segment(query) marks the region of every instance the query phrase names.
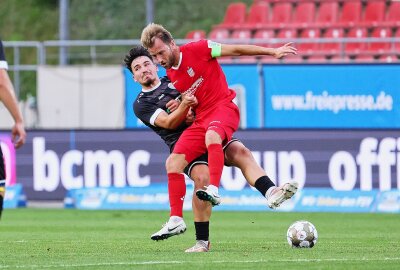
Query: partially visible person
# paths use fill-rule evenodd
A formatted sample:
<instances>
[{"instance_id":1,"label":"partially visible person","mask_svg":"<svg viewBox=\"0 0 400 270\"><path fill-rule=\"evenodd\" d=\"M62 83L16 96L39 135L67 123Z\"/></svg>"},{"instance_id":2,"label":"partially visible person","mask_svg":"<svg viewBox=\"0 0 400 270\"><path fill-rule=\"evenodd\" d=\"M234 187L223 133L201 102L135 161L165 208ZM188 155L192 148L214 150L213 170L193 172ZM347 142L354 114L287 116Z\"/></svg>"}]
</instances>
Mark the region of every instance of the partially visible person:
<instances>
[{"instance_id":1,"label":"partially visible person","mask_svg":"<svg viewBox=\"0 0 400 270\"><path fill-rule=\"evenodd\" d=\"M0 39L0 100L5 106L11 115L14 120L14 124L11 131L13 141L15 148L21 147L25 142L26 138L26 134L22 114L18 106L17 99L15 95L14 89L7 72L8 64L6 60L2 42ZM0 146L0 220L3 209L3 204L5 193L6 176L5 171L5 167L2 150Z\"/></svg>"},{"instance_id":2,"label":"partially visible person","mask_svg":"<svg viewBox=\"0 0 400 270\"><path fill-rule=\"evenodd\" d=\"M133 105L134 111L137 117L161 137L169 147L171 152L182 133L194 119L194 115L188 107L188 102L186 97L179 103L180 94L167 78L158 79L157 68L147 50L139 45L131 49L124 59L126 67L133 73L133 79L142 86L142 90L138 95ZM283 201L290 198L297 190L296 183L288 183L279 188L270 180L261 167L257 164L250 151L238 139L233 139L224 146L225 164L229 166L235 166L241 169L243 174L250 185L257 188L266 199L268 206L272 208L278 207ZM209 237L209 222L211 214L211 204L193 196L192 204L197 243L185 252L207 252L210 246ZM187 166L184 171L194 182L194 191L209 184L209 173L206 152ZM186 231L186 226L181 216L174 216L172 210L169 222L159 231L150 237L154 240L162 240ZM186 123L182 121L187 111ZM173 192L170 186L169 193ZM182 207L178 210L182 213ZM194 97L189 96L189 100Z\"/></svg>"}]
</instances>

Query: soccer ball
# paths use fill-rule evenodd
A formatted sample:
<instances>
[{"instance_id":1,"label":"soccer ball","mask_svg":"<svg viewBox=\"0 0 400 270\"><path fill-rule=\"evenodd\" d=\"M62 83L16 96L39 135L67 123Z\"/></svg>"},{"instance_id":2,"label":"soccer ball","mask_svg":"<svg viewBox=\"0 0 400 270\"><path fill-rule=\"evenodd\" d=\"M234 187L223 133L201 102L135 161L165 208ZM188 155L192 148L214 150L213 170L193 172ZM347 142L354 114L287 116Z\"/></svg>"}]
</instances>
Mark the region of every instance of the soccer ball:
<instances>
[{"instance_id":1,"label":"soccer ball","mask_svg":"<svg viewBox=\"0 0 400 270\"><path fill-rule=\"evenodd\" d=\"M318 239L318 234L316 229L314 225L311 223L307 221L301 220L302 221L297 221L290 225L287 232L287 240L289 244L291 247L300 248L312 248L316 243Z\"/></svg>"}]
</instances>

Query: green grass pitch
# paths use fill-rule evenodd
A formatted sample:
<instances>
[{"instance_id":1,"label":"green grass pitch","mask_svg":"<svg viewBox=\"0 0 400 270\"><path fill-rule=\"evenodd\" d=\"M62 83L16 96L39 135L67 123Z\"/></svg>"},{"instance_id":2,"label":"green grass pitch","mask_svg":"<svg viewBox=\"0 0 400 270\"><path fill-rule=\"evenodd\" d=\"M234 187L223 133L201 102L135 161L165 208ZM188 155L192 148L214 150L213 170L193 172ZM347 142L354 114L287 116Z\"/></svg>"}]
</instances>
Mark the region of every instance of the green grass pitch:
<instances>
[{"instance_id":1,"label":"green grass pitch","mask_svg":"<svg viewBox=\"0 0 400 270\"><path fill-rule=\"evenodd\" d=\"M157 242L150 240L150 235L159 229L161 224L167 220L169 214L165 211L89 211L54 209L31 209L6 209L0 224L0 269L186 269L350 269L399 269L400 259L400 214L294 213L266 212L213 212L210 229L212 248L210 253L195 253L189 254L182 252L195 243L193 217L190 212L185 212L185 218L188 228L185 234ZM317 245L311 249L294 249L289 247L286 240L286 230L291 223L301 219L310 220L316 227L320 236Z\"/></svg>"}]
</instances>

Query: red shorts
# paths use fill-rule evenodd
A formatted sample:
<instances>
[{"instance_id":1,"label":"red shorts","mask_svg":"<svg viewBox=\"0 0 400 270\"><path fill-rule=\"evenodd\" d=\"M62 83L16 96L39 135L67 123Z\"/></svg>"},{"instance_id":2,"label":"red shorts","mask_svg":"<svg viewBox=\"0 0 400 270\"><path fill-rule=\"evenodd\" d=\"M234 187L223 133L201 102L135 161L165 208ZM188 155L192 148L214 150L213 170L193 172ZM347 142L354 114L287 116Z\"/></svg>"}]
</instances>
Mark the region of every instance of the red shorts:
<instances>
[{"instance_id":1,"label":"red shorts","mask_svg":"<svg viewBox=\"0 0 400 270\"><path fill-rule=\"evenodd\" d=\"M184 131L175 145L172 153L179 154L185 154L185 160L189 163L207 151L205 140L205 135L208 130L213 130L219 134L223 141L223 144L231 139L233 134L238 128L240 119L240 115L238 107L232 102L220 105L219 105L214 109L206 114L199 117Z\"/></svg>"}]
</instances>

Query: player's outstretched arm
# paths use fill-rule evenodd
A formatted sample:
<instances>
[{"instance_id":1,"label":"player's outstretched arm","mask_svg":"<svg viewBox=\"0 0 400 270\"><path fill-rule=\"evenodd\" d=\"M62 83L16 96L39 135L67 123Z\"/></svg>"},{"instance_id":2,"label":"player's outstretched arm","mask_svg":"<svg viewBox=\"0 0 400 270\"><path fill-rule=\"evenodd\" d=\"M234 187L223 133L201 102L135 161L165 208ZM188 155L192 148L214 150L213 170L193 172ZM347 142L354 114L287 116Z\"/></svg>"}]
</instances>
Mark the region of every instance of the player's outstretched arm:
<instances>
[{"instance_id":1,"label":"player's outstretched arm","mask_svg":"<svg viewBox=\"0 0 400 270\"><path fill-rule=\"evenodd\" d=\"M279 59L288 55L296 55L298 50L294 47L292 42L291 42L277 48L270 48L254 45L227 44L221 44L221 56L238 56L245 55L249 56L262 55L269 55Z\"/></svg>"}]
</instances>

